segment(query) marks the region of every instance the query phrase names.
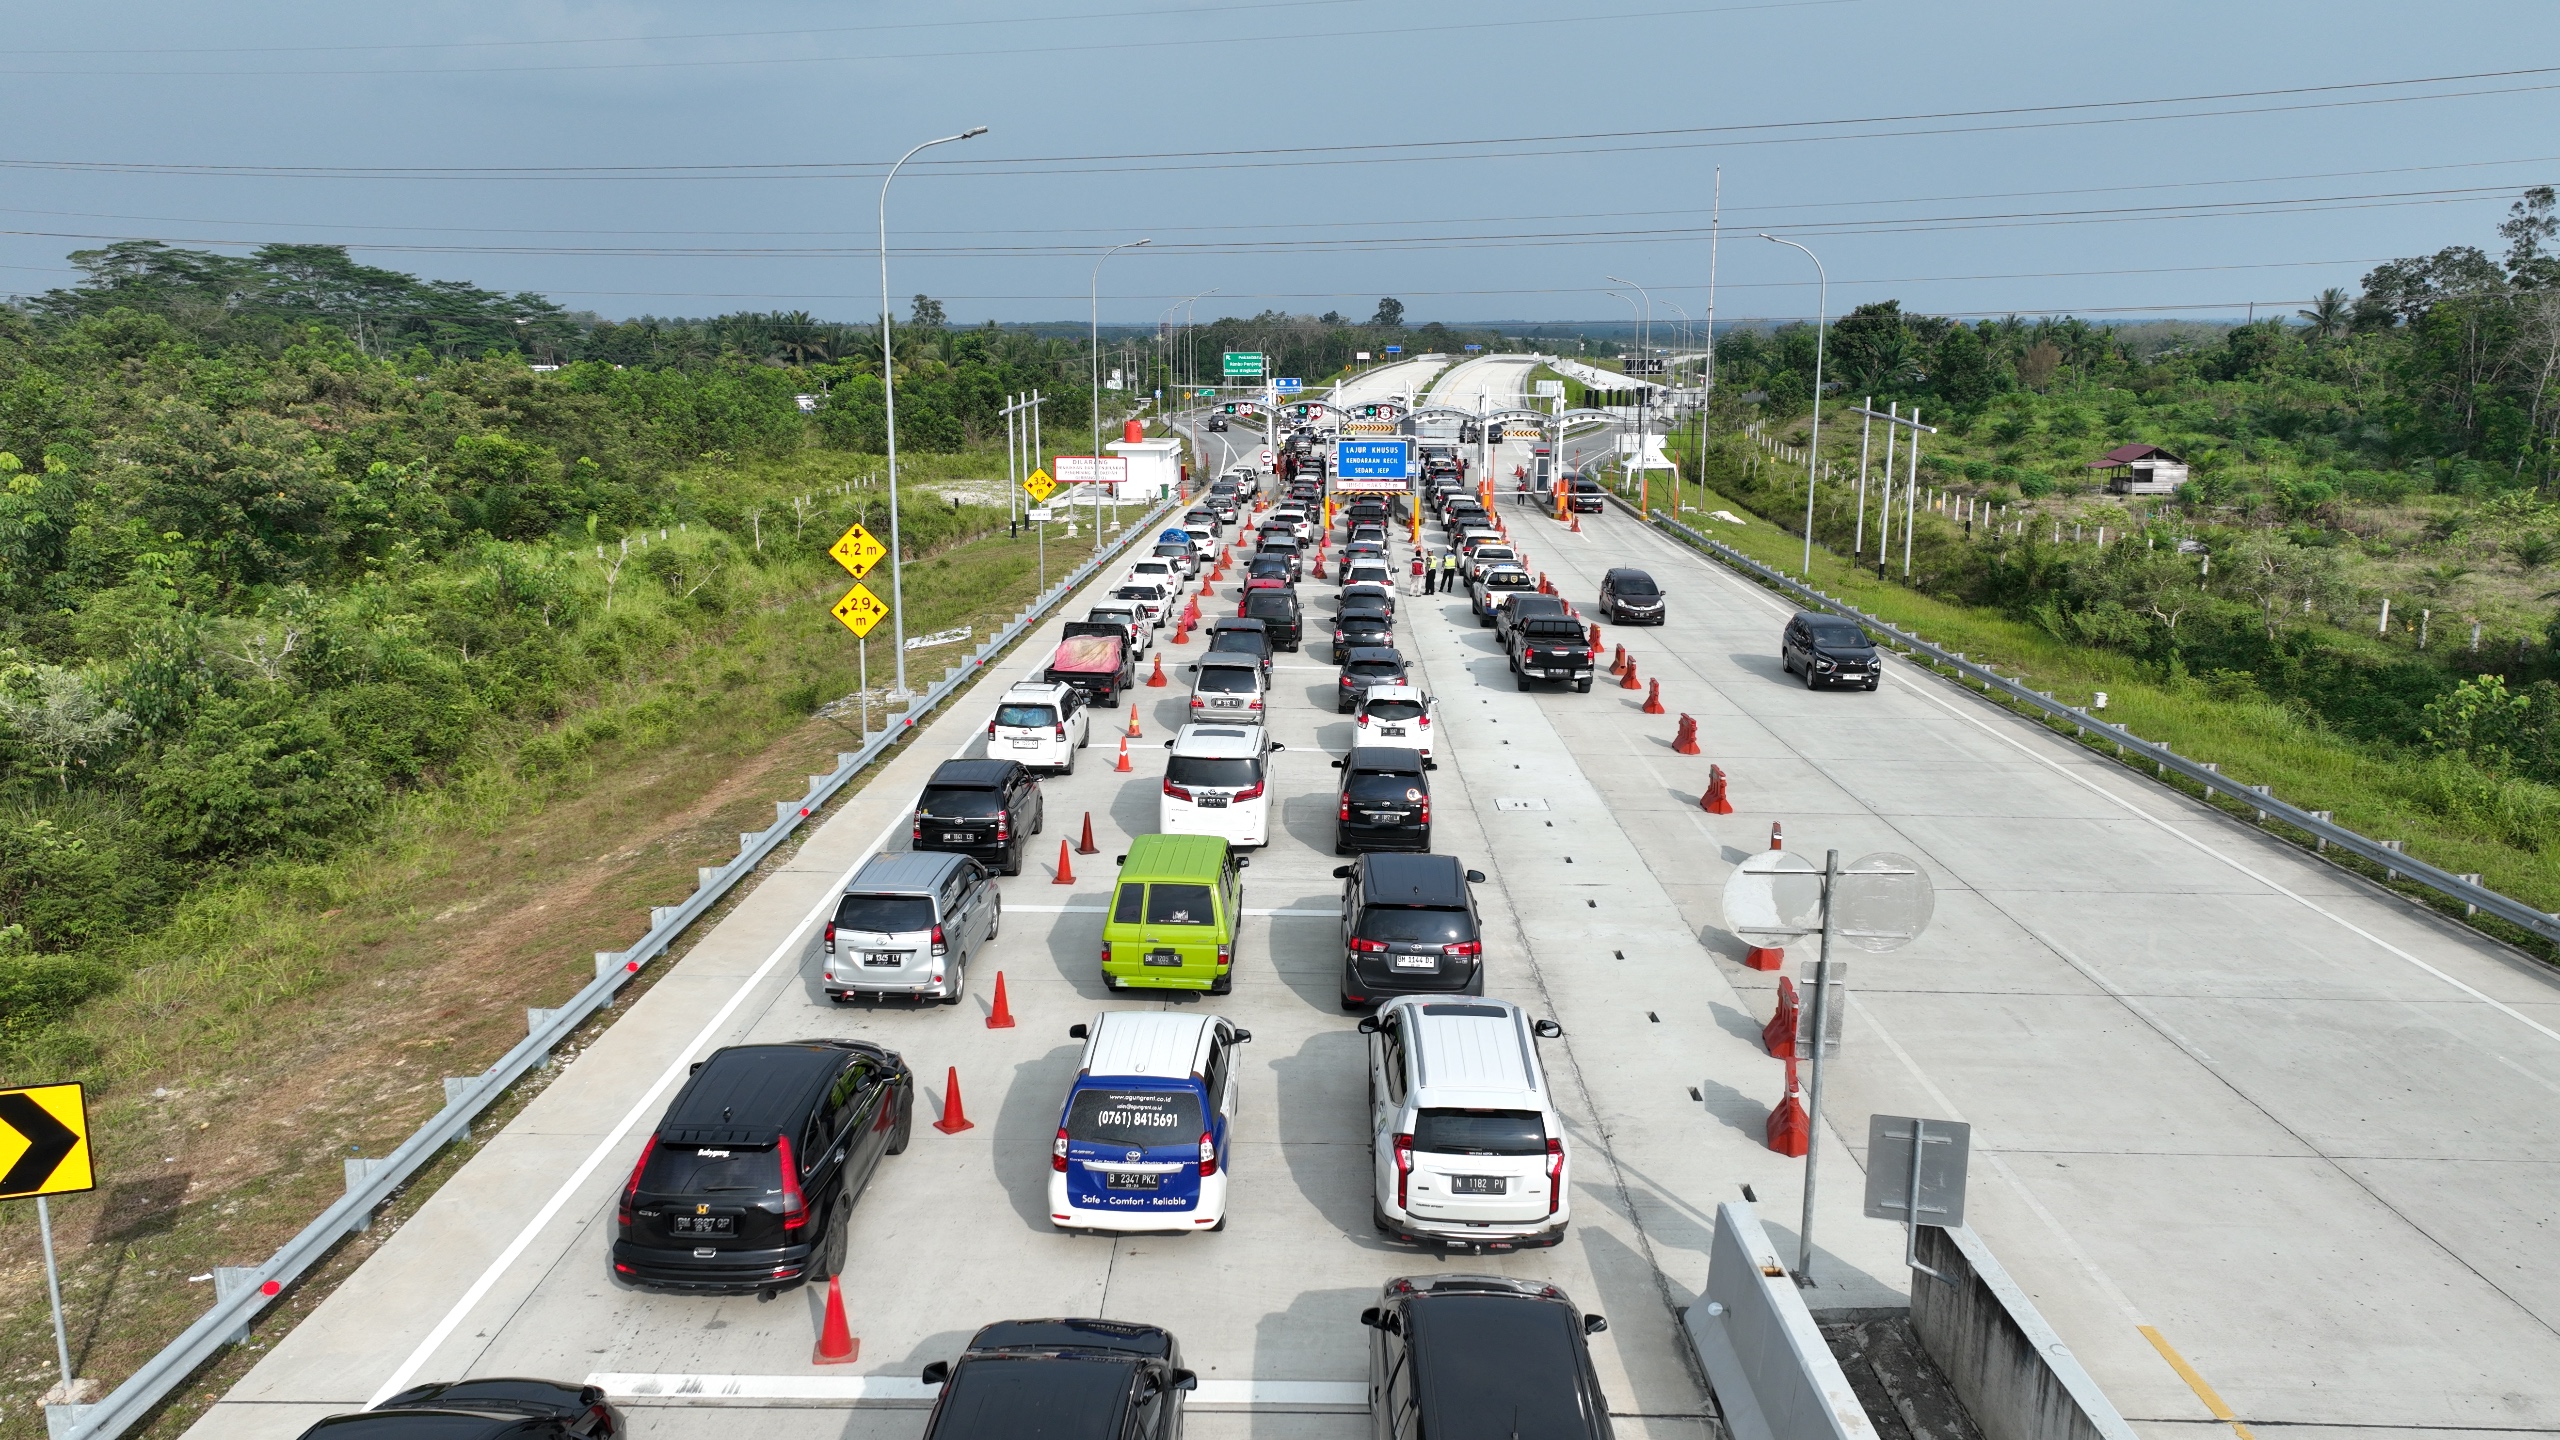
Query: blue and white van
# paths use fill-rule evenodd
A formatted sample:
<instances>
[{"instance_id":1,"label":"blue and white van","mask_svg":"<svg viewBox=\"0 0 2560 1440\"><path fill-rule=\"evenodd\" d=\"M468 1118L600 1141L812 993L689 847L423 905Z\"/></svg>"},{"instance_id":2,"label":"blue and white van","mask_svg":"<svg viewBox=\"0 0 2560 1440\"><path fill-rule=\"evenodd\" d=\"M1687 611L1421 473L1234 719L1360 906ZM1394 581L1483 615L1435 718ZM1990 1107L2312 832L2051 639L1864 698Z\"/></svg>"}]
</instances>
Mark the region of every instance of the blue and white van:
<instances>
[{"instance_id":1,"label":"blue and white van","mask_svg":"<svg viewBox=\"0 0 2560 1440\"><path fill-rule=\"evenodd\" d=\"M1050 1218L1059 1229L1116 1232L1185 1232L1225 1228L1231 1129L1238 1097L1233 1052L1252 1035L1215 1015L1147 1011L1102 1013L1092 1023L1070 1026L1070 1036L1086 1042L1079 1071L1065 1099L1053 1148L1049 1190Z\"/></svg>"}]
</instances>

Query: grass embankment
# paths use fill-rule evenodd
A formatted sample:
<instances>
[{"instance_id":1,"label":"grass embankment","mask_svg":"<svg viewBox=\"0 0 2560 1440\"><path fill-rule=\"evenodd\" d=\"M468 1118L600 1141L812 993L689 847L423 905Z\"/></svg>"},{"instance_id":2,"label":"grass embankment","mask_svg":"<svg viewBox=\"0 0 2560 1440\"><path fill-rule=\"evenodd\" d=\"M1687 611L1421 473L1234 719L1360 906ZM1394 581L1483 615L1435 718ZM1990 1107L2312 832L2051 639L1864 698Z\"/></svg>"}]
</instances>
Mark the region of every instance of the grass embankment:
<instances>
[{"instance_id":1,"label":"grass embankment","mask_svg":"<svg viewBox=\"0 0 2560 1440\"><path fill-rule=\"evenodd\" d=\"M2365 745L2319 727L2292 706L2230 694L2230 686L2174 674L2121 653L2067 644L2040 628L1993 612L1916 593L1817 545L1810 582L1835 597L2076 705L2088 705L2098 690L2108 694L2106 718L2185 756L2218 763L2224 775L2262 786L2299 807L2332 811L2338 823L2378 839L2404 839L2410 853L2453 872L2477 872L2486 885L2547 911L2560 909L2560 853L2537 839L2550 820L2544 786L2499 783L2446 758ZM1757 517L1742 504L1692 483L1683 497L1699 511L1686 522L1765 564L1799 575L1803 540ZM2485 917L2473 922L2550 958L2550 948ZM1750 518L1743 526L1712 521L1705 515L1720 508ZM2410 892L2459 916L2459 907L2412 886ZM2232 802L2216 802L2251 819Z\"/></svg>"},{"instance_id":2,"label":"grass embankment","mask_svg":"<svg viewBox=\"0 0 2560 1440\"><path fill-rule=\"evenodd\" d=\"M852 706L812 712L855 689L856 644L826 610L849 581L823 550L860 506L879 510L876 457L814 452L686 476L727 529L695 520L613 570L589 545L554 552L578 594L613 592L614 641L626 647L613 680L577 696L556 724L493 736L448 783L392 801L364 839L320 860L263 862L198 888L165 926L131 946L127 983L67 1019L25 1079L88 1078L101 1188L54 1207L75 1368L109 1388L210 1305L212 1267L256 1263L342 1193L342 1158L385 1154L444 1102L439 1077L477 1073L523 1037L525 1007L554 1005L592 978L592 952L625 947L646 927L646 909L690 893L696 867L732 858L738 833L771 823L772 805L858 743ZM1037 591L1033 540L1007 538L1002 509L925 514L909 503L907 533L945 536L942 548L905 563L909 633L999 626ZM0 1438L33 1440L44 1432L36 1398L56 1377L31 1206L0 1207L0 1346L17 1358L0 1371ZM353 1239L149 1430L174 1435L469 1154L451 1153L366 1236ZM934 483L987 474L990 456L901 457L930 510ZM714 565L727 577L719 610L698 609L686 595ZM915 653L910 677L935 678L967 645ZM883 626L873 645L871 685L884 689L895 665ZM792 496L829 488L795 513ZM1079 557L1053 553L1052 577Z\"/></svg>"}]
</instances>

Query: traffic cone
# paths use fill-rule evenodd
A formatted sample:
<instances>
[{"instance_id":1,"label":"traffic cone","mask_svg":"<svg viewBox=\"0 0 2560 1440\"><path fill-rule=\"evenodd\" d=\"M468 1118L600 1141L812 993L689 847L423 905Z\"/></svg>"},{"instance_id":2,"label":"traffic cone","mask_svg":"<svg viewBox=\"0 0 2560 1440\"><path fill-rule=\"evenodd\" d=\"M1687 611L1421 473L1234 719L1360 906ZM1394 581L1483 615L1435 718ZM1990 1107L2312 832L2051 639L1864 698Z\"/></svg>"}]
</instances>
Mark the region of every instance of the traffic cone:
<instances>
[{"instance_id":1,"label":"traffic cone","mask_svg":"<svg viewBox=\"0 0 2560 1440\"><path fill-rule=\"evenodd\" d=\"M1115 773L1132 773L1132 768L1128 751L1127 739L1124 735L1121 741L1117 761L1114 767Z\"/></svg>"},{"instance_id":2,"label":"traffic cone","mask_svg":"<svg viewBox=\"0 0 2560 1440\"><path fill-rule=\"evenodd\" d=\"M1749 948L1745 961L1747 967L1759 971L1777 971L1783 967L1784 951L1782 947L1769 947L1755 946ZM1784 849L1781 823L1772 822L1770 850ZM1713 778L1711 774L1711 795L1713 792Z\"/></svg>"},{"instance_id":3,"label":"traffic cone","mask_svg":"<svg viewBox=\"0 0 2560 1440\"><path fill-rule=\"evenodd\" d=\"M1786 1093L1770 1113L1765 1132L1766 1142L1773 1151L1792 1158L1803 1158L1809 1149L1809 1118L1800 1099L1795 1060L1789 1058Z\"/></svg>"},{"instance_id":4,"label":"traffic cone","mask_svg":"<svg viewBox=\"0 0 2560 1440\"><path fill-rule=\"evenodd\" d=\"M1728 779L1720 766L1712 766L1709 785L1701 801L1702 810L1712 814L1730 814L1735 812L1727 793Z\"/></svg>"},{"instance_id":5,"label":"traffic cone","mask_svg":"<svg viewBox=\"0 0 2560 1440\"><path fill-rule=\"evenodd\" d=\"M991 1029L1014 1028L1016 1023L1009 1008L1007 990L1003 972L999 970L996 975L992 1009L985 1021L986 1027Z\"/></svg>"},{"instance_id":6,"label":"traffic cone","mask_svg":"<svg viewBox=\"0 0 2560 1440\"><path fill-rule=\"evenodd\" d=\"M1773 851L1783 850L1782 824L1774 821L1771 826L1771 832L1769 849Z\"/></svg>"},{"instance_id":7,"label":"traffic cone","mask_svg":"<svg viewBox=\"0 0 2560 1440\"><path fill-rule=\"evenodd\" d=\"M1633 690L1642 688L1635 661L1630 657L1620 682L1620 689Z\"/></svg>"},{"instance_id":8,"label":"traffic cone","mask_svg":"<svg viewBox=\"0 0 2560 1440\"><path fill-rule=\"evenodd\" d=\"M1140 725L1137 705L1133 702L1130 709L1128 726L1125 733L1127 738L1142 738L1143 732ZM1125 755L1125 744L1123 750Z\"/></svg>"},{"instance_id":9,"label":"traffic cone","mask_svg":"<svg viewBox=\"0 0 2560 1440\"><path fill-rule=\"evenodd\" d=\"M1795 1060L1795 1042L1800 1004L1797 988L1791 978L1782 976L1778 985L1778 1000L1775 1014L1762 1030L1763 1046L1773 1058Z\"/></svg>"},{"instance_id":10,"label":"traffic cone","mask_svg":"<svg viewBox=\"0 0 2560 1440\"><path fill-rule=\"evenodd\" d=\"M1601 629L1597 623L1592 623L1589 627L1588 645L1596 652L1598 646L1601 642Z\"/></svg>"},{"instance_id":11,"label":"traffic cone","mask_svg":"<svg viewBox=\"0 0 2560 1440\"><path fill-rule=\"evenodd\" d=\"M946 1134L954 1134L974 1127L965 1115L960 1087L955 1066L949 1067L942 1118L932 1127Z\"/></svg>"},{"instance_id":12,"label":"traffic cone","mask_svg":"<svg viewBox=\"0 0 2560 1440\"><path fill-rule=\"evenodd\" d=\"M1188 638L1192 624L1187 622L1177 627L1172 639L1172 643L1178 645L1186 645L1190 642Z\"/></svg>"},{"instance_id":13,"label":"traffic cone","mask_svg":"<svg viewBox=\"0 0 2560 1440\"><path fill-rule=\"evenodd\" d=\"M851 1334L842 1296L840 1277L830 1276L821 1334L813 1353L812 1364L827 1365L853 1363L858 1357L859 1341Z\"/></svg>"},{"instance_id":14,"label":"traffic cone","mask_svg":"<svg viewBox=\"0 0 2560 1440\"><path fill-rule=\"evenodd\" d=\"M1098 853L1098 847L1095 842L1091 814L1089 810L1084 813L1081 836L1074 849L1076 853L1091 855ZM1722 775L1719 769L1717 776Z\"/></svg>"},{"instance_id":15,"label":"traffic cone","mask_svg":"<svg viewBox=\"0 0 2560 1440\"><path fill-rule=\"evenodd\" d=\"M1579 511L1573 513L1571 528L1572 533L1581 533L1582 529L1579 519Z\"/></svg>"},{"instance_id":16,"label":"traffic cone","mask_svg":"<svg viewBox=\"0 0 2560 1440\"><path fill-rule=\"evenodd\" d=\"M1659 697L1659 680L1651 681L1647 698L1641 708L1641 713L1659 715L1667 712ZM1680 749L1680 742L1675 741L1675 753L1692 754L1699 753L1695 740L1695 724L1685 714L1682 718L1682 729L1687 738L1688 748Z\"/></svg>"},{"instance_id":17,"label":"traffic cone","mask_svg":"<svg viewBox=\"0 0 2560 1440\"><path fill-rule=\"evenodd\" d=\"M1608 673L1614 676L1623 675L1627 666L1628 658L1623 644L1615 647L1612 661L1608 668Z\"/></svg>"},{"instance_id":18,"label":"traffic cone","mask_svg":"<svg viewBox=\"0 0 2560 1440\"><path fill-rule=\"evenodd\" d=\"M1155 657L1153 669L1145 684L1148 688L1164 688L1168 683L1163 671L1161 655Z\"/></svg>"},{"instance_id":19,"label":"traffic cone","mask_svg":"<svg viewBox=\"0 0 2560 1440\"><path fill-rule=\"evenodd\" d=\"M1072 885L1077 882L1072 867L1069 842L1062 838L1056 873L1053 883L1059 885Z\"/></svg>"}]
</instances>

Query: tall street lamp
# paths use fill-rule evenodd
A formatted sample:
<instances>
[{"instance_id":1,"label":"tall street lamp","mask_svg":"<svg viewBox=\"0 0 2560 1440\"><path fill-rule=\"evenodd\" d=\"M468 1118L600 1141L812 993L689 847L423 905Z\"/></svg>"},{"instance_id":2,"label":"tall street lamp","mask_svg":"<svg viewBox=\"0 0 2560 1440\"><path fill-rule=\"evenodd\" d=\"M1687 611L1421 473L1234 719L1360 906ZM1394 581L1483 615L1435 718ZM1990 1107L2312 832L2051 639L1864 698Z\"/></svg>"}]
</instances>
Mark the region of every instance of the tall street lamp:
<instances>
[{"instance_id":1,"label":"tall street lamp","mask_svg":"<svg viewBox=\"0 0 2560 1440\"><path fill-rule=\"evenodd\" d=\"M1636 466L1641 465L1643 458L1643 437L1644 433L1643 412L1639 409L1639 424L1636 450L1627 468L1628 478L1632 478ZM1603 292L1628 303L1631 309L1631 319L1639 325L1641 334L1641 315L1635 299L1616 292ZM1642 343L1641 338L1638 346L1641 351ZM1618 277L1606 277L1616 281ZM1616 283L1630 283L1623 280Z\"/></svg>"},{"instance_id":2,"label":"tall street lamp","mask_svg":"<svg viewBox=\"0 0 2560 1440\"><path fill-rule=\"evenodd\" d=\"M1798 249L1815 263L1820 283L1817 324L1817 364L1813 390L1813 409L1811 437L1808 453L1808 492L1802 569L1804 574L1810 577L1815 481L1819 459L1820 400L1823 382L1824 339L1827 326L1827 272L1813 251L1799 243L1763 233L1759 238Z\"/></svg>"},{"instance_id":3,"label":"tall street lamp","mask_svg":"<svg viewBox=\"0 0 2560 1440\"><path fill-rule=\"evenodd\" d=\"M894 358L889 283L889 254L886 235L886 204L890 185L902 164L927 147L969 139L987 133L987 126L975 126L961 133L927 141L907 151L884 176L879 205L879 256L882 302L884 409L888 474L890 530L889 553L892 575L893 636L896 650L896 699L908 694L903 624L902 571L894 398Z\"/></svg>"},{"instance_id":4,"label":"tall street lamp","mask_svg":"<svg viewBox=\"0 0 2560 1440\"><path fill-rule=\"evenodd\" d=\"M1100 389L1100 356L1098 336L1098 275L1103 262L1119 249L1151 245L1151 237L1110 246L1097 258L1089 287L1090 327L1090 344L1092 359L1092 445L1090 453L1095 457L1098 471L1101 445L1099 437ZM1095 551L1100 551L1102 542L1101 499L1097 488L1095 520Z\"/></svg>"}]
</instances>

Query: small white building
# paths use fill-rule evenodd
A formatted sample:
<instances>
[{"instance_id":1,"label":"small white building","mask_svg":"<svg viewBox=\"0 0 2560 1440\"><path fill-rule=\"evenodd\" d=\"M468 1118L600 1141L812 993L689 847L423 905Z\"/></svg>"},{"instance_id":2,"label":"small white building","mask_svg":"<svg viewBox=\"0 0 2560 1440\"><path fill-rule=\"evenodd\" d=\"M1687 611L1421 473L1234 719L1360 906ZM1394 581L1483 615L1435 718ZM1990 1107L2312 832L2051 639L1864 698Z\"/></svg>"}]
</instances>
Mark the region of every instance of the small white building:
<instances>
[{"instance_id":1,"label":"small white building","mask_svg":"<svg viewBox=\"0 0 2560 1440\"><path fill-rule=\"evenodd\" d=\"M1112 499L1125 501L1150 501L1163 499L1173 494L1181 483L1183 441L1173 438L1113 441L1104 448L1127 460L1126 477L1115 487Z\"/></svg>"}]
</instances>

